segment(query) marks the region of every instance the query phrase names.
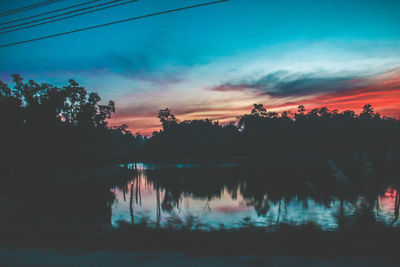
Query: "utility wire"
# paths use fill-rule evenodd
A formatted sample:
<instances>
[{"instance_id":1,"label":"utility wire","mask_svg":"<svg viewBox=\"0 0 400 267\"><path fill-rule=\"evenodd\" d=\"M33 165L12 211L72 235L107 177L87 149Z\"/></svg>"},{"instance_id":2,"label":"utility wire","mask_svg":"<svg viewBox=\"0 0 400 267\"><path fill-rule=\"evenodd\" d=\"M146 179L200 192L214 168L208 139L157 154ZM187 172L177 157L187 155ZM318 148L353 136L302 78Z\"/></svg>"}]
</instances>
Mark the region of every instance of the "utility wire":
<instances>
[{"instance_id":1,"label":"utility wire","mask_svg":"<svg viewBox=\"0 0 400 267\"><path fill-rule=\"evenodd\" d=\"M1 31L0 34L3 34L11 32L34 27L58 21L63 20L74 17L91 13L118 6L127 4L138 1L139 0L131 0L126 2L114 4L115 5L110 5L110 4L122 1L123 0L114 0L108 2L76 10L74 10L61 14L44 18L19 24L17 25L9 26L0 28L0 30L2 30L9 29L9 30L5 31ZM108 6L100 8L93 10L91 10L76 14L64 17L61 17L69 14L90 9L101 6L105 6L103 5L108 5ZM57 18L52 20L51 20L44 22L34 24L30 24L32 23L50 19L52 19L53 18ZM14 27L19 27L17 26L23 26L18 28L14 29L10 29ZM24 26L22 25L26 25L28 26Z\"/></svg>"},{"instance_id":2,"label":"utility wire","mask_svg":"<svg viewBox=\"0 0 400 267\"><path fill-rule=\"evenodd\" d=\"M41 2L34 4L14 9L2 12L0 12L0 17L3 17L11 15L22 12L33 9L48 5L53 4L57 2L64 1L62 0L51 0L47 1Z\"/></svg>"},{"instance_id":3,"label":"utility wire","mask_svg":"<svg viewBox=\"0 0 400 267\"><path fill-rule=\"evenodd\" d=\"M17 13L25 10L34 8L43 6L44 5L48 5L53 3L54 2L58 2L55 0L51 0L47 1L41 2L34 4L22 7L9 10L1 12L0 11L0 15L11 14Z\"/></svg>"},{"instance_id":4,"label":"utility wire","mask_svg":"<svg viewBox=\"0 0 400 267\"><path fill-rule=\"evenodd\" d=\"M58 10L53 10L35 15L18 19L13 20L5 22L0 23L0 25L4 25L13 23L25 20L50 14L73 8L74 8L85 5L100 1L103 1L101 0L94 0L90 1L63 8L57 9Z\"/></svg>"},{"instance_id":5,"label":"utility wire","mask_svg":"<svg viewBox=\"0 0 400 267\"><path fill-rule=\"evenodd\" d=\"M0 45L0 47L5 47L12 46L20 44L32 42L41 40L60 36L74 33L88 30L107 26L126 22L145 18L164 14L191 9L199 7L206 6L214 4L221 3L229 1L230 0L218 0L220 1L209 2L196 5L188 6L169 10L163 11L158 12L130 18L111 22L103 24L101 24L89 27L83 28L51 35L44 36L32 39L16 42Z\"/></svg>"}]
</instances>

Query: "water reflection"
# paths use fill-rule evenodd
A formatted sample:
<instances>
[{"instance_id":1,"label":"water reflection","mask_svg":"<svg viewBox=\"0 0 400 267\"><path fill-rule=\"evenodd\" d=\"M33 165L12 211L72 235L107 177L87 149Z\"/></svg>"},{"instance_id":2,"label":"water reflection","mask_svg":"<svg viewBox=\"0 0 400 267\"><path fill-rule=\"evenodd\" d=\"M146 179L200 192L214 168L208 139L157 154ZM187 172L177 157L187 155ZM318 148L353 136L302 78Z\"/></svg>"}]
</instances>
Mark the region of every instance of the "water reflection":
<instances>
[{"instance_id":1,"label":"water reflection","mask_svg":"<svg viewBox=\"0 0 400 267\"><path fill-rule=\"evenodd\" d=\"M388 171L386 163L378 162L366 162L363 159L353 162L327 160L293 162L288 169L285 164L273 163L260 166L239 167L234 165L214 166L171 166L136 164L137 172L124 184L111 189L117 197L112 208L112 225L117 226L122 220L132 224L149 223L153 226L180 226L190 220L190 227L205 228L236 228L252 224L262 226L272 226L282 224L300 225L311 222L326 230L339 229L355 223L368 223L379 222L394 226L399 225L399 190L398 183L392 179L393 173Z\"/></svg>"}]
</instances>

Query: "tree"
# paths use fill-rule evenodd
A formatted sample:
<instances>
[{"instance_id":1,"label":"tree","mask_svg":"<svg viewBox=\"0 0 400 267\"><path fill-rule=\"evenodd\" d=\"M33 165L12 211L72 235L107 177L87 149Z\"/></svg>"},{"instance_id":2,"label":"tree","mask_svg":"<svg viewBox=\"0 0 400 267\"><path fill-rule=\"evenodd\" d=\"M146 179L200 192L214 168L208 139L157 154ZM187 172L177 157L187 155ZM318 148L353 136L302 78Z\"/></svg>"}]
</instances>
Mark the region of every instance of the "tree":
<instances>
[{"instance_id":1,"label":"tree","mask_svg":"<svg viewBox=\"0 0 400 267\"><path fill-rule=\"evenodd\" d=\"M172 127L177 125L178 121L175 116L168 107L159 111L158 117L160 120L162 124L164 131L165 131Z\"/></svg>"},{"instance_id":2,"label":"tree","mask_svg":"<svg viewBox=\"0 0 400 267\"><path fill-rule=\"evenodd\" d=\"M264 104L253 104L253 109L251 110L251 114L255 116L263 117L264 116L268 113L267 112L263 105Z\"/></svg>"},{"instance_id":3,"label":"tree","mask_svg":"<svg viewBox=\"0 0 400 267\"><path fill-rule=\"evenodd\" d=\"M25 82L19 74L13 74L14 85L11 89L6 83L0 81L0 123L5 126L0 133L0 169L6 170L17 164L22 164L26 166L38 168L50 166L54 167L66 165L72 167L84 164L96 164L106 161L113 160L111 150L118 145L112 144L117 141L120 147L130 147L136 149L135 136L127 134L126 128L122 131L114 131L107 127L107 122L115 111L115 103L111 101L104 105L100 104L101 98L96 92L89 93L75 81L71 79L68 85L61 88L47 83L38 83L32 80Z\"/></svg>"},{"instance_id":4,"label":"tree","mask_svg":"<svg viewBox=\"0 0 400 267\"><path fill-rule=\"evenodd\" d=\"M374 110L372 106L373 105L367 104L365 105L364 105L362 113L360 114L360 118L365 119L371 119L373 118L375 114L374 115Z\"/></svg>"}]
</instances>

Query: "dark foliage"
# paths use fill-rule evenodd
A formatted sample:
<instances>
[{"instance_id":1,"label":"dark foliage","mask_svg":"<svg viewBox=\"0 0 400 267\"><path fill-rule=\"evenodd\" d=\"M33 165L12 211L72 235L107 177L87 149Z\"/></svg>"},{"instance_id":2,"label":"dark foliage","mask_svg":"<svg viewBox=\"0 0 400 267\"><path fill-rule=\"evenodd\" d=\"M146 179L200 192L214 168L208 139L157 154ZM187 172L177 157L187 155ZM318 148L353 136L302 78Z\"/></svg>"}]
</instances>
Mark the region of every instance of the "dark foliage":
<instances>
[{"instance_id":1,"label":"dark foliage","mask_svg":"<svg viewBox=\"0 0 400 267\"><path fill-rule=\"evenodd\" d=\"M0 168L3 174L23 169L63 168L68 169L90 165L94 165L112 161L132 160L142 138L133 136L124 126L111 128L107 127L107 121L115 111L114 102L110 101L104 105L100 104L101 99L97 93L89 93L74 80L70 80L68 85L61 88L45 83L40 84L31 80L25 83L19 75L13 75L14 87L10 88L7 84L0 82L0 120L2 127L0 133Z\"/></svg>"},{"instance_id":2,"label":"dark foliage","mask_svg":"<svg viewBox=\"0 0 400 267\"><path fill-rule=\"evenodd\" d=\"M361 113L357 115L354 111L348 110L340 113L336 110L330 110L325 107L317 108L307 112L304 106L299 106L298 111L294 113L288 112L277 113L267 111L262 104L255 104L250 114L243 115L236 124L221 125L216 121L208 120L187 120L180 123L169 109L160 110L159 117L163 126L162 130L154 133L145 146L144 154L147 159L164 158L197 158L204 159L216 157L231 158L237 156L295 155L304 154L328 154L337 153L341 154L358 153L380 154L392 156L398 153L400 146L400 141L398 137L400 133L400 122L396 118L382 117L379 113L375 113L371 105L365 105Z\"/></svg>"}]
</instances>

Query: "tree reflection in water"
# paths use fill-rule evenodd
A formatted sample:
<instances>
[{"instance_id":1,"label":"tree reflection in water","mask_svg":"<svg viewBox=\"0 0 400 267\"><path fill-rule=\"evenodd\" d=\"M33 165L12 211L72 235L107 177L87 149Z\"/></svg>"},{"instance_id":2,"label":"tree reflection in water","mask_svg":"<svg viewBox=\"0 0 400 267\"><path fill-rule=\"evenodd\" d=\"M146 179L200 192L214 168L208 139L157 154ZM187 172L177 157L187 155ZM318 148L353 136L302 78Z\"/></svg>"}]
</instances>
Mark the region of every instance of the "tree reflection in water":
<instances>
[{"instance_id":1,"label":"tree reflection in water","mask_svg":"<svg viewBox=\"0 0 400 267\"><path fill-rule=\"evenodd\" d=\"M191 166L153 165L139 164L137 174L124 184L113 189L118 200L113 207L113 225L117 225L120 220L135 222L133 217L148 217L156 227L169 225L174 216L176 221L194 217L209 227L241 227L244 219L253 224L271 226L283 223L298 225L310 222L314 223L325 229L342 229L355 223L367 224L380 222L390 225L397 225L399 214L399 168L391 161L362 157L355 157L351 159L305 159L288 162L280 160L271 161L267 163L236 166L201 165ZM133 202L127 208L122 196L128 192L135 195L135 212L131 209ZM181 202L185 203L183 208Z\"/></svg>"}]
</instances>

